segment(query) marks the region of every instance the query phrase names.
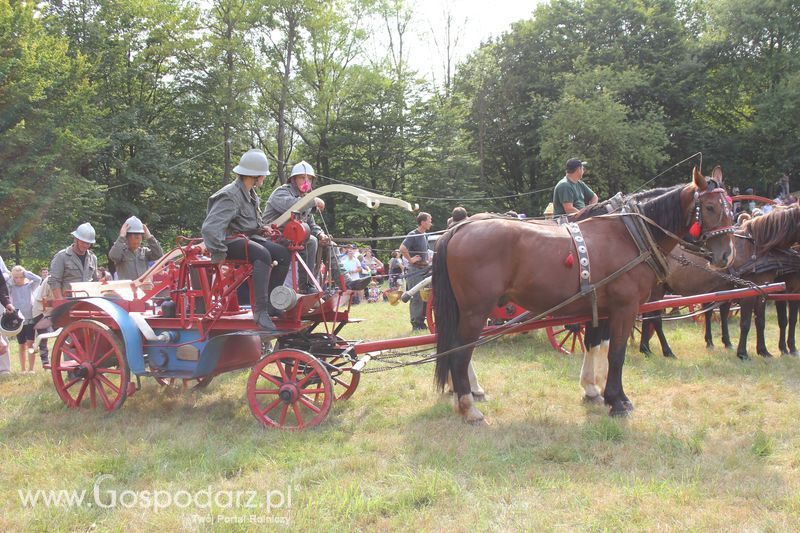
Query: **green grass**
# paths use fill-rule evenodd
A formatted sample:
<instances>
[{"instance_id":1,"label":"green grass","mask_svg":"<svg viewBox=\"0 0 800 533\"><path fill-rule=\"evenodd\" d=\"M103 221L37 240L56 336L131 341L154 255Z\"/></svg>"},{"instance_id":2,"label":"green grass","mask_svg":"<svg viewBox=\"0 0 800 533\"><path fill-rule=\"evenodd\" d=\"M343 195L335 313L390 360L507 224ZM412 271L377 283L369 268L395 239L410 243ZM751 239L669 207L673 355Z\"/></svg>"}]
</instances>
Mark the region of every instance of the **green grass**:
<instances>
[{"instance_id":1,"label":"green grass","mask_svg":"<svg viewBox=\"0 0 800 533\"><path fill-rule=\"evenodd\" d=\"M699 326L686 322L667 326L677 361L630 351L624 373L626 392L637 408L629 419L610 419L604 406L583 404L578 380L582 358L554 353L542 331L507 337L479 349L474 361L490 401L479 405L491 426L478 428L463 424L453 413L451 402L433 391L431 365L366 374L352 399L336 404L321 427L295 435L261 428L250 413L245 396L247 372L225 374L199 394L160 388L151 379L115 414L67 410L56 395L48 374L15 375L0 382L0 530L219 530L308 529L427 530L576 530L800 530L800 361L789 357L766 360L754 355L754 334L750 349L753 362L743 363L727 350L706 351ZM409 335L408 306L360 305L352 313L369 320L344 329L346 337L365 340ZM103 506L23 507L17 490L86 490L88 502L99 479ZM223 494L223 500L211 506L125 507L123 498L141 497L147 491ZM224 496L254 492L258 508L227 505ZM768 347L777 355L775 318L769 317ZM110 490L123 499L108 507ZM12 369L18 369L17 353L12 353Z\"/></svg>"}]
</instances>

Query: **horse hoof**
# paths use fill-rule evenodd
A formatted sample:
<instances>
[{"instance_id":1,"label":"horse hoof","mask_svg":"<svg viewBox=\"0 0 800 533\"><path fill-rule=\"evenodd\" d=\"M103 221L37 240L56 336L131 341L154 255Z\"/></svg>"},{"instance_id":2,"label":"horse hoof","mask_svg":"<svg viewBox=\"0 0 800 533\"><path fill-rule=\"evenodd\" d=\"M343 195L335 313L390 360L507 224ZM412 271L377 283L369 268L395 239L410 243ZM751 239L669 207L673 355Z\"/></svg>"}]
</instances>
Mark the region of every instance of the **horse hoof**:
<instances>
[{"instance_id":1,"label":"horse hoof","mask_svg":"<svg viewBox=\"0 0 800 533\"><path fill-rule=\"evenodd\" d=\"M712 351L716 348L715 347L713 343L707 343L706 345L706 349L710 351Z\"/></svg>"},{"instance_id":2,"label":"horse hoof","mask_svg":"<svg viewBox=\"0 0 800 533\"><path fill-rule=\"evenodd\" d=\"M781 356L785 356L789 355L788 349L782 348L780 349L779 349Z\"/></svg>"},{"instance_id":3,"label":"horse hoof","mask_svg":"<svg viewBox=\"0 0 800 533\"><path fill-rule=\"evenodd\" d=\"M737 353L737 356L740 360L745 361L750 361L751 359L747 353Z\"/></svg>"},{"instance_id":4,"label":"horse hoof","mask_svg":"<svg viewBox=\"0 0 800 533\"><path fill-rule=\"evenodd\" d=\"M728 343L726 344L725 345L725 349L729 350L733 350L734 348L732 344Z\"/></svg>"},{"instance_id":5,"label":"horse hoof","mask_svg":"<svg viewBox=\"0 0 800 533\"><path fill-rule=\"evenodd\" d=\"M478 402L485 402L487 401L486 394L482 392L478 393L474 392L472 392L473 397L473 401Z\"/></svg>"},{"instance_id":6,"label":"horse hoof","mask_svg":"<svg viewBox=\"0 0 800 533\"><path fill-rule=\"evenodd\" d=\"M773 356L769 351L766 350L758 352L758 355L762 356L764 358L773 358Z\"/></svg>"},{"instance_id":7,"label":"horse hoof","mask_svg":"<svg viewBox=\"0 0 800 533\"><path fill-rule=\"evenodd\" d=\"M584 403L593 404L603 404L604 402L604 398L600 395L593 396L585 395L584 394L583 401Z\"/></svg>"},{"instance_id":8,"label":"horse hoof","mask_svg":"<svg viewBox=\"0 0 800 533\"><path fill-rule=\"evenodd\" d=\"M676 355L672 352L663 353L664 357L669 358L677 359Z\"/></svg>"},{"instance_id":9,"label":"horse hoof","mask_svg":"<svg viewBox=\"0 0 800 533\"><path fill-rule=\"evenodd\" d=\"M608 414L613 417L626 417L630 415L633 410L633 406L628 402L622 402L619 407L615 406L612 406Z\"/></svg>"},{"instance_id":10,"label":"horse hoof","mask_svg":"<svg viewBox=\"0 0 800 533\"><path fill-rule=\"evenodd\" d=\"M465 422L470 425L474 427L485 427L489 425L488 421L484 418L480 418L478 419L465 419Z\"/></svg>"}]
</instances>

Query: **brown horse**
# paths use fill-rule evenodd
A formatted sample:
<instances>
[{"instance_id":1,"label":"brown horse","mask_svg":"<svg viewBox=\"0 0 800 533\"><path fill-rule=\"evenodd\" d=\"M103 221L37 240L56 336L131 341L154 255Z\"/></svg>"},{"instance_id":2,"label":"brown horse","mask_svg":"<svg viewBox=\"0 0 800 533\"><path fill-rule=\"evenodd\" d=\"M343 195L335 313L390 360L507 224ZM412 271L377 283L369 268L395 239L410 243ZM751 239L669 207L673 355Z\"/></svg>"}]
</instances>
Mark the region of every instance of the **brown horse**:
<instances>
[{"instance_id":1,"label":"brown horse","mask_svg":"<svg viewBox=\"0 0 800 533\"><path fill-rule=\"evenodd\" d=\"M735 257L730 268L739 277L758 284L780 281L786 282L789 293L799 287L797 270L800 266L800 259L785 252L800 240L800 208L794 207L786 209L777 209L765 215L757 217L747 222L736 232L734 241ZM673 252L669 259L671 269L666 284L671 292L685 296L734 288L732 283L708 270L703 271L707 261L694 255ZM751 324L751 316L755 313L757 354L766 357L772 357L766 346L764 333L765 319L765 302L755 298L741 300L740 337L736 355L743 360L750 359L747 350L747 340ZM730 304L720 306L723 342L727 348L732 348L728 330L728 312ZM661 342L663 354L667 355L672 352L662 331L660 319L654 318L652 322ZM713 347L710 315L709 311L706 315L706 343L709 348ZM648 351L648 328L644 328L640 350ZM784 340L779 345L782 353L787 353ZM779 305L779 323L781 318ZM687 262L694 266L686 266Z\"/></svg>"},{"instance_id":2,"label":"brown horse","mask_svg":"<svg viewBox=\"0 0 800 533\"><path fill-rule=\"evenodd\" d=\"M437 358L435 375L439 388L443 389L450 375L457 395L457 409L467 422L480 423L485 418L474 406L467 371L474 347L492 309L510 300L537 315L549 311L580 292L579 271L564 259L576 252L573 239L566 227L540 223L529 223L506 219L477 217L449 231L437 243L433 269L434 308L437 327L437 352L445 354ZM579 223L591 266L591 282L595 283L598 313L608 317L610 332L609 367L604 399L612 415L625 415L633 408L623 389L622 376L626 344L640 305L646 301L656 280L656 273L646 264L633 262L642 255L628 232L620 215L594 217ZM715 265L726 266L732 258L730 229L732 221L731 206L723 190L709 191L705 178L694 168L692 183L675 187L640 204L638 208L658 226L649 226L650 235L662 253L668 253L678 242L663 230L682 236L696 223L704 235ZM590 315L592 308L589 297L582 297L559 309L558 315ZM613 275L612 282L597 283Z\"/></svg>"},{"instance_id":3,"label":"brown horse","mask_svg":"<svg viewBox=\"0 0 800 533\"><path fill-rule=\"evenodd\" d=\"M795 336L796 326L800 309L800 301L775 301L777 318L779 326L779 349L782 355L790 355L796 357L800 356L796 345ZM800 292L800 273L794 273L776 278L776 281L786 283L786 293L796 293Z\"/></svg>"}]
</instances>

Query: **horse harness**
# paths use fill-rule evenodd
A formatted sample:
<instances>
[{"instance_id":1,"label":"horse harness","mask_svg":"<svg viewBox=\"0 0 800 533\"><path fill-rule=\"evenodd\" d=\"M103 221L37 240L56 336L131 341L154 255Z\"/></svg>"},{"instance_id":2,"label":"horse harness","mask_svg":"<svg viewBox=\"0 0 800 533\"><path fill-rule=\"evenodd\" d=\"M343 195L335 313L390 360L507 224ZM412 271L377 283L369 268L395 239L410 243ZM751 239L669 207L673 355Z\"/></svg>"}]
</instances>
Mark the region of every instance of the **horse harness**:
<instances>
[{"instance_id":1,"label":"horse harness","mask_svg":"<svg viewBox=\"0 0 800 533\"><path fill-rule=\"evenodd\" d=\"M660 283L665 283L669 270L666 257L652 236L649 226L659 227L656 223L642 213L637 203L619 193L605 204L606 211L611 214L617 211L636 246L639 251L638 257L617 272L595 284L590 283L591 273L587 245L578 224L574 222L565 222L564 218L557 219L559 224L567 228L578 255L580 290L580 296L590 296L592 310L592 323L595 328L598 324L598 314L596 289L608 283L618 276L642 262L646 263L652 269ZM700 207L700 196L709 193L724 193L724 189L716 188L709 191L694 192L694 221L691 212L686 224L691 226L695 237L702 242L717 236L734 232L734 226L718 227L701 234L702 226L702 215ZM720 200L726 213L731 216L729 205L722 196ZM679 237L661 228L664 232L681 241Z\"/></svg>"},{"instance_id":2,"label":"horse harness","mask_svg":"<svg viewBox=\"0 0 800 533\"><path fill-rule=\"evenodd\" d=\"M666 260L646 227L646 222L639 216L630 216L631 212L639 215L638 207L632 202L626 202L622 207L622 219L639 250L639 255L619 270L596 283L591 283L591 268L586 241L583 236L578 224L574 222L563 224L569 232L578 255L580 290L574 298L589 296L592 310L592 325L596 328L599 322L597 299L597 288L604 286L644 261L654 270L660 281L665 280L667 271Z\"/></svg>"}]
</instances>

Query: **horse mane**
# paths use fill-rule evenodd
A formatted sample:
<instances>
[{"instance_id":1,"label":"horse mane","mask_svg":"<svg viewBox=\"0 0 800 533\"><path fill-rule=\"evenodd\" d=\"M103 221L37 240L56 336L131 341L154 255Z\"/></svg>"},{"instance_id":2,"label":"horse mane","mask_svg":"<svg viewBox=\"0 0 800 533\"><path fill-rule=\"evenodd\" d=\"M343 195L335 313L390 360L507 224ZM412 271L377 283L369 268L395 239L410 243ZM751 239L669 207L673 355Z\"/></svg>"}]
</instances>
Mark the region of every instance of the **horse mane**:
<instances>
[{"instance_id":1,"label":"horse mane","mask_svg":"<svg viewBox=\"0 0 800 533\"><path fill-rule=\"evenodd\" d=\"M685 185L680 184L672 187L655 189L635 194L632 198L638 205L643 214L657 223L659 227L649 227L654 239L659 240L667 236L660 228L676 234L684 227L683 213L680 207L680 196Z\"/></svg>"},{"instance_id":2,"label":"horse mane","mask_svg":"<svg viewBox=\"0 0 800 533\"><path fill-rule=\"evenodd\" d=\"M631 198L640 203L650 200L656 197L661 196L671 191L677 187L682 187L682 185L676 185L678 186L673 186L656 188L643 191L631 195Z\"/></svg>"},{"instance_id":3,"label":"horse mane","mask_svg":"<svg viewBox=\"0 0 800 533\"><path fill-rule=\"evenodd\" d=\"M765 215L760 216L747 221L744 227L750 234L754 240L756 249L761 253L777 248L787 249L799 240L800 208L795 207L787 209L776 209Z\"/></svg>"}]
</instances>

